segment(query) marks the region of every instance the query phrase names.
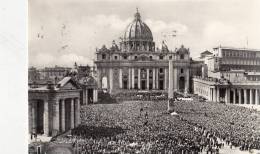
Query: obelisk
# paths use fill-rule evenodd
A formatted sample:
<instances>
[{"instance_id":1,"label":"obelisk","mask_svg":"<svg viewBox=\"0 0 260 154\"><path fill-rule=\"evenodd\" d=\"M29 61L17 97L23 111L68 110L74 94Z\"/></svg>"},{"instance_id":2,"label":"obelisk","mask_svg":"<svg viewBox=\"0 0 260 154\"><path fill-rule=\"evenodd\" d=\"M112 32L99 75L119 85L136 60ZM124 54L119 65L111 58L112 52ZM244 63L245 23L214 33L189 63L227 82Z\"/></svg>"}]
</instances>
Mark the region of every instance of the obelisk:
<instances>
[{"instance_id":1,"label":"obelisk","mask_svg":"<svg viewBox=\"0 0 260 154\"><path fill-rule=\"evenodd\" d=\"M173 87L173 79L174 81L173 76L173 60L169 60L169 81L168 96L168 111L171 111L172 109L170 105L172 104L174 98Z\"/></svg>"}]
</instances>

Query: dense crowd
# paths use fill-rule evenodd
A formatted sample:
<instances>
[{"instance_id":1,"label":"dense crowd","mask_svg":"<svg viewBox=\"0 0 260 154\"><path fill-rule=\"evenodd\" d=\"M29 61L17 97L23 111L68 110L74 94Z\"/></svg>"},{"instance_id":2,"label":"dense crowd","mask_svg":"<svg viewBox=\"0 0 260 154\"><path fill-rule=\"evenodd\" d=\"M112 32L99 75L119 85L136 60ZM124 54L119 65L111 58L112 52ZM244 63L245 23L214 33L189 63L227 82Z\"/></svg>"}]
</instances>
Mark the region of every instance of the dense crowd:
<instances>
[{"instance_id":1,"label":"dense crowd","mask_svg":"<svg viewBox=\"0 0 260 154\"><path fill-rule=\"evenodd\" d=\"M82 125L72 130L71 135L58 137L55 142L67 142L72 143L74 148L80 153L170 153L196 153L205 152L218 153L219 149L224 146L219 140L225 141L232 149L232 146L240 147L241 150L260 149L260 135L257 131L257 126L260 126L260 114L255 111L241 107L214 103L190 102L186 102L182 101L174 103L173 108L180 114L176 117L166 113L167 107L167 102L163 101L130 101L118 104L99 104L82 108L81 113Z\"/></svg>"}]
</instances>

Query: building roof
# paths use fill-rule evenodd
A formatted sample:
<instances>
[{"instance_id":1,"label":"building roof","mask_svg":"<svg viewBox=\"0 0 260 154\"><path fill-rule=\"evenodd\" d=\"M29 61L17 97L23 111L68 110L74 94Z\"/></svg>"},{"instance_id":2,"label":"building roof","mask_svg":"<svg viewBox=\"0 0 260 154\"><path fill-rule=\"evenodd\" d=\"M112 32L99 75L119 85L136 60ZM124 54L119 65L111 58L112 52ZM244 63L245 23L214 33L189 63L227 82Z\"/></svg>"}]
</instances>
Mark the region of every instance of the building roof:
<instances>
[{"instance_id":1,"label":"building roof","mask_svg":"<svg viewBox=\"0 0 260 154\"><path fill-rule=\"evenodd\" d=\"M219 48L224 49L237 50L251 51L256 51L260 52L260 49L256 49L246 48L239 48L224 46L218 46L213 48L214 49L218 49Z\"/></svg>"},{"instance_id":2,"label":"building roof","mask_svg":"<svg viewBox=\"0 0 260 154\"><path fill-rule=\"evenodd\" d=\"M207 55L214 54L212 53L207 50L203 52L202 51L201 56L202 54L206 55L207 53Z\"/></svg>"}]
</instances>

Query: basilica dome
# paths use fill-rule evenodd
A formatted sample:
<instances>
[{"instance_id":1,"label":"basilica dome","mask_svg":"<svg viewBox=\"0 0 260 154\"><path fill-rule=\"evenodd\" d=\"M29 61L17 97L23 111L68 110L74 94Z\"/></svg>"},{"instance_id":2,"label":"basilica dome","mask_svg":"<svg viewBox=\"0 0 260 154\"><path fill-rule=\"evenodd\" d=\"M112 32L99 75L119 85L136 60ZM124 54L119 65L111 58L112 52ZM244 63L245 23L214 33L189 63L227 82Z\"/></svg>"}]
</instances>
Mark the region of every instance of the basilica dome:
<instances>
[{"instance_id":1,"label":"basilica dome","mask_svg":"<svg viewBox=\"0 0 260 154\"><path fill-rule=\"evenodd\" d=\"M131 41L131 40L135 41L136 40L149 41L153 41L153 38L152 33L150 29L141 19L140 13L139 13L137 9L137 12L135 14L135 18L127 27L124 33L123 39L127 41Z\"/></svg>"}]
</instances>

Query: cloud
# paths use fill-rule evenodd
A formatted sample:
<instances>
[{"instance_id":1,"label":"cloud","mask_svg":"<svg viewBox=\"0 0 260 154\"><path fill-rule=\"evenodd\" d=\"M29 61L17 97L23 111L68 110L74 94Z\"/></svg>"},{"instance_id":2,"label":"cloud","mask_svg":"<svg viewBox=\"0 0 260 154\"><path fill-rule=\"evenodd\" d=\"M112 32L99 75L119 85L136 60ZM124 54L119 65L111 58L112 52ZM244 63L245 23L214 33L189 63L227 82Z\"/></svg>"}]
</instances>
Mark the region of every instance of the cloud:
<instances>
[{"instance_id":1,"label":"cloud","mask_svg":"<svg viewBox=\"0 0 260 154\"><path fill-rule=\"evenodd\" d=\"M182 34L187 33L188 29L186 25L174 22L170 22L168 23L161 20L156 20L148 19L144 21L146 22L144 23L147 23L154 33L167 32L169 32L167 33L174 31L172 30L176 30L179 34Z\"/></svg>"},{"instance_id":2,"label":"cloud","mask_svg":"<svg viewBox=\"0 0 260 154\"><path fill-rule=\"evenodd\" d=\"M30 61L29 65L32 66L43 67L59 65L60 66L66 66L70 67L76 62L81 65L93 65L93 61L90 59L83 56L72 53L66 54L56 57L53 55L45 53L40 53L35 56L35 57L30 59Z\"/></svg>"},{"instance_id":3,"label":"cloud","mask_svg":"<svg viewBox=\"0 0 260 154\"><path fill-rule=\"evenodd\" d=\"M202 35L203 37L203 42L205 46L208 45L212 47L214 46L221 45L226 46L243 47L246 45L246 41L247 33L245 30L245 28L241 26L234 23L228 23L217 21L211 21L213 22L208 22L204 28Z\"/></svg>"}]
</instances>

